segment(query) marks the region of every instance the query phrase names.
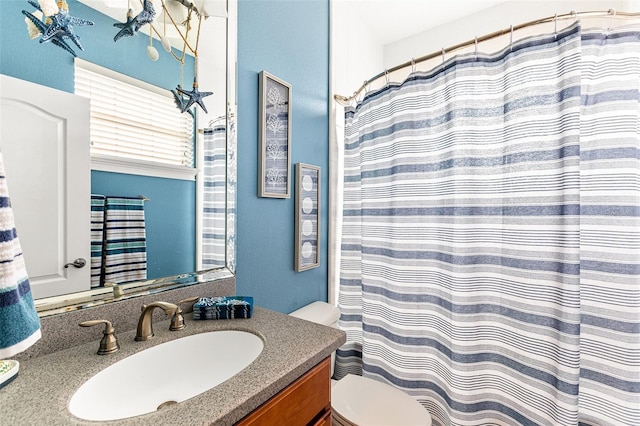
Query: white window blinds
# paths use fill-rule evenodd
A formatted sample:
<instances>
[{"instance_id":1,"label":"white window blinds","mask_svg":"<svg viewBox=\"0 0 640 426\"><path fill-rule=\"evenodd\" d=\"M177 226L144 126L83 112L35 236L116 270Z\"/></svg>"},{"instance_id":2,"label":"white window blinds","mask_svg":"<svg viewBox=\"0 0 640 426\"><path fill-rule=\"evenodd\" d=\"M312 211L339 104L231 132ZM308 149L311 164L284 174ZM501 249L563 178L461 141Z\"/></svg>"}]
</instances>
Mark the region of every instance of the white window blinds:
<instances>
[{"instance_id":1,"label":"white window blinds","mask_svg":"<svg viewBox=\"0 0 640 426\"><path fill-rule=\"evenodd\" d=\"M91 151L92 161L98 158L103 158L142 164L151 164L154 169L165 164L167 168L186 168L193 169L194 144L193 137L193 120L190 114L180 112L175 103L170 91L149 84L81 60L75 60L75 93L90 98L90 115Z\"/></svg>"}]
</instances>

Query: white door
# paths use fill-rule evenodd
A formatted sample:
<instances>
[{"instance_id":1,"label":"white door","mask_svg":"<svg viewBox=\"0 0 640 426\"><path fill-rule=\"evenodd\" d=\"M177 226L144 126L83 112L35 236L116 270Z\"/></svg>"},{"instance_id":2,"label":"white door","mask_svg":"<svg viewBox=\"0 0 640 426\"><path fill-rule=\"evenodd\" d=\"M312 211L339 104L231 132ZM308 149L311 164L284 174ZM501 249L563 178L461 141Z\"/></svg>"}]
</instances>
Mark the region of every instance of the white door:
<instances>
[{"instance_id":1,"label":"white door","mask_svg":"<svg viewBox=\"0 0 640 426\"><path fill-rule=\"evenodd\" d=\"M17 232L22 246L26 266L34 299L90 289L90 204L89 99L0 74L0 145L4 158L8 189L14 212ZM63 266L77 259L84 259L87 265L80 268Z\"/></svg>"}]
</instances>

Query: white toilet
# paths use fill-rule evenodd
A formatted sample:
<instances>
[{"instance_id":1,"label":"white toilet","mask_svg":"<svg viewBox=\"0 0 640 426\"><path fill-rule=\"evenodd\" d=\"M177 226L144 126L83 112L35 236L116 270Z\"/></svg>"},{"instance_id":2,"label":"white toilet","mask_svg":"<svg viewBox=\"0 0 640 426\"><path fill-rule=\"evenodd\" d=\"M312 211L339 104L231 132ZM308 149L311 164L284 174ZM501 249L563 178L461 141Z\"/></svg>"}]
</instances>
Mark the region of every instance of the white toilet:
<instances>
[{"instance_id":1,"label":"white toilet","mask_svg":"<svg viewBox=\"0 0 640 426\"><path fill-rule=\"evenodd\" d=\"M407 394L387 384L368 378L350 374L338 381L332 380L331 400L333 416L333 425L344 426L431 426L431 418L426 409L418 402ZM337 328L337 323L340 314L338 308L325 302L316 301L291 313L290 315L316 323ZM331 372L333 376L334 362L334 354L332 354Z\"/></svg>"}]
</instances>

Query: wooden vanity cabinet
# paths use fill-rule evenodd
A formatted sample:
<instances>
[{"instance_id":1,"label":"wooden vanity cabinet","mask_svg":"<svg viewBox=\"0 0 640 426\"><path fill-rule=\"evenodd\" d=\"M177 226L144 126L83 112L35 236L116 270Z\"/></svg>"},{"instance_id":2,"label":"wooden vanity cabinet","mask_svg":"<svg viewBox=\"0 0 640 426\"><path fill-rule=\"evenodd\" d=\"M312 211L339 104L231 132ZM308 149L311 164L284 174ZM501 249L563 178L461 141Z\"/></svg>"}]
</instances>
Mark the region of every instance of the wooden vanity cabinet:
<instances>
[{"instance_id":1,"label":"wooden vanity cabinet","mask_svg":"<svg viewBox=\"0 0 640 426\"><path fill-rule=\"evenodd\" d=\"M330 357L328 357L240 421L237 426L277 425L282 426L288 425L295 426L307 425L320 426L331 426L331 404Z\"/></svg>"}]
</instances>

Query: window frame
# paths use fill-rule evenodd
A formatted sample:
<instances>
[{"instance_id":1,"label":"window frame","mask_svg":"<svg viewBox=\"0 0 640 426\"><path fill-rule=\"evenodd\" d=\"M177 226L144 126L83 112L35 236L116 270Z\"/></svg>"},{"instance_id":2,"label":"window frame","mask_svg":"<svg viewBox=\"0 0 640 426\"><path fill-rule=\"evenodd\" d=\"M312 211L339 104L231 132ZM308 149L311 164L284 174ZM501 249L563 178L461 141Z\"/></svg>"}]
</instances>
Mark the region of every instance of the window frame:
<instances>
[{"instance_id":1,"label":"window frame","mask_svg":"<svg viewBox=\"0 0 640 426\"><path fill-rule=\"evenodd\" d=\"M118 156L102 155L95 155L91 152L91 170L131 174L192 181L196 179L198 170L195 165L196 155L196 120L193 118L191 129L191 167L164 163L159 161L149 161ZM167 97L171 95L170 91L161 88L81 59L77 57L74 62L74 70L81 68L127 85L132 85L155 94ZM76 84L74 76L74 92ZM84 95L76 91L76 94Z\"/></svg>"}]
</instances>

